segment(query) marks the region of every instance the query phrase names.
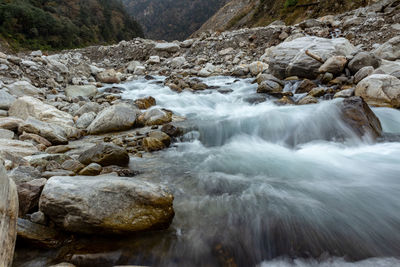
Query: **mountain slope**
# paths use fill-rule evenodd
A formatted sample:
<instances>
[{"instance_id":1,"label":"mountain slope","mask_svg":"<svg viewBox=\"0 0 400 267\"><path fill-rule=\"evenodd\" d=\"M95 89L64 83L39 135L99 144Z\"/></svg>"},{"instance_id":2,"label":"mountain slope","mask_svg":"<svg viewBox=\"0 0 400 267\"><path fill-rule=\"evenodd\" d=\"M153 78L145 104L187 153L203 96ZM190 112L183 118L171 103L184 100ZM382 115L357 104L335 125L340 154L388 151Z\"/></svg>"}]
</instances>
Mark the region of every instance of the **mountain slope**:
<instances>
[{"instance_id":1,"label":"mountain slope","mask_svg":"<svg viewBox=\"0 0 400 267\"><path fill-rule=\"evenodd\" d=\"M129 10L127 11L131 14L142 24L146 37L153 39L176 40L183 40L195 31L222 6L229 0L226 0L149 0L122 0Z\"/></svg>"},{"instance_id":2,"label":"mountain slope","mask_svg":"<svg viewBox=\"0 0 400 267\"><path fill-rule=\"evenodd\" d=\"M4 39L16 50L21 48L36 49L58 49L78 47L101 43L110 43L119 41L124 39L128 40L138 36L143 36L142 30L139 24L126 13L122 4L119 0L0 0L0 36Z\"/></svg>"},{"instance_id":3,"label":"mountain slope","mask_svg":"<svg viewBox=\"0 0 400 267\"><path fill-rule=\"evenodd\" d=\"M207 30L220 31L245 27L250 27L265 26L276 20L281 20L288 24L294 24L309 18L315 18L330 14L336 14L351 10L368 4L369 0L337 0L333 2L330 0L232 0L224 6L199 29L196 34Z\"/></svg>"}]
</instances>

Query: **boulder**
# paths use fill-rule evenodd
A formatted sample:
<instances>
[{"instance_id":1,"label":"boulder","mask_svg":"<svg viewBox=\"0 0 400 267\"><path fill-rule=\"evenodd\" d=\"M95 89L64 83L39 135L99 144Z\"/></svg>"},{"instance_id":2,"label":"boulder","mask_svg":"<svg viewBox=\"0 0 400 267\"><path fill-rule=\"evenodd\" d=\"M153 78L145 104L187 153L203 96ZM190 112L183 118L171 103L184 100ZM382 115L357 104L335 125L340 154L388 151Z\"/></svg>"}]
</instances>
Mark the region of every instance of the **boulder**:
<instances>
[{"instance_id":1,"label":"boulder","mask_svg":"<svg viewBox=\"0 0 400 267\"><path fill-rule=\"evenodd\" d=\"M262 93L273 94L282 92L283 89L281 85L278 83L274 81L270 80L266 80L260 83L257 89L257 93Z\"/></svg>"},{"instance_id":2,"label":"boulder","mask_svg":"<svg viewBox=\"0 0 400 267\"><path fill-rule=\"evenodd\" d=\"M116 72L114 69L110 69L101 72L96 75L96 80L103 83L110 83L108 84L116 83L120 83L121 81L120 77L120 73Z\"/></svg>"},{"instance_id":3,"label":"boulder","mask_svg":"<svg viewBox=\"0 0 400 267\"><path fill-rule=\"evenodd\" d=\"M18 130L19 125L24 122L24 121L18 118L12 117L6 117L4 118L0 118L0 128L5 129L12 131L14 131Z\"/></svg>"},{"instance_id":4,"label":"boulder","mask_svg":"<svg viewBox=\"0 0 400 267\"><path fill-rule=\"evenodd\" d=\"M354 92L355 90L354 88L350 88L348 89L342 90L338 92L334 95L334 98L346 98L354 96Z\"/></svg>"},{"instance_id":5,"label":"boulder","mask_svg":"<svg viewBox=\"0 0 400 267\"><path fill-rule=\"evenodd\" d=\"M129 156L126 150L120 147L113 144L107 143L100 143L85 151L80 155L78 159L82 164L87 165L91 163L97 163L103 166L116 165L121 166L125 166L129 164Z\"/></svg>"},{"instance_id":6,"label":"boulder","mask_svg":"<svg viewBox=\"0 0 400 267\"><path fill-rule=\"evenodd\" d=\"M34 223L28 220L18 218L17 226L18 242L24 242L32 245L41 247L46 248L56 248L62 244L63 236L60 232L54 229L40 224Z\"/></svg>"},{"instance_id":7,"label":"boulder","mask_svg":"<svg viewBox=\"0 0 400 267\"><path fill-rule=\"evenodd\" d=\"M72 86L68 86L65 88L65 92L66 96L71 97L71 98L80 96L87 97L95 96L98 92L97 87L93 85L70 85Z\"/></svg>"},{"instance_id":8,"label":"boulder","mask_svg":"<svg viewBox=\"0 0 400 267\"><path fill-rule=\"evenodd\" d=\"M161 61L159 56L150 56L148 60L147 61L148 64L159 64ZM135 72L136 74L136 71Z\"/></svg>"},{"instance_id":9,"label":"boulder","mask_svg":"<svg viewBox=\"0 0 400 267\"><path fill-rule=\"evenodd\" d=\"M79 129L86 129L93 121L96 117L96 113L92 112L87 112L89 113L85 113L77 119L76 123L76 127Z\"/></svg>"},{"instance_id":10,"label":"boulder","mask_svg":"<svg viewBox=\"0 0 400 267\"><path fill-rule=\"evenodd\" d=\"M171 140L170 136L163 132L158 131L154 131L154 132L149 133L149 136L143 139L142 144L144 149L149 152L154 151L156 151L161 150L170 146Z\"/></svg>"},{"instance_id":11,"label":"boulder","mask_svg":"<svg viewBox=\"0 0 400 267\"><path fill-rule=\"evenodd\" d=\"M281 79L291 76L297 76L299 77L313 79L317 77L319 73L318 71L322 64L322 63L309 56L304 53L308 50L324 59L327 59L332 56L345 56L354 52L355 48L349 41L343 38L328 39L316 37L308 36L295 39L291 41L281 43L278 46L269 48L266 53L266 60L269 66L269 71L275 76Z\"/></svg>"},{"instance_id":12,"label":"boulder","mask_svg":"<svg viewBox=\"0 0 400 267\"><path fill-rule=\"evenodd\" d=\"M0 127L0 138L3 139L13 139L15 134L13 133L15 132L5 129L1 129Z\"/></svg>"},{"instance_id":13,"label":"boulder","mask_svg":"<svg viewBox=\"0 0 400 267\"><path fill-rule=\"evenodd\" d=\"M248 65L250 73L254 76L256 76L261 73L268 69L268 65L260 61L255 61Z\"/></svg>"},{"instance_id":14,"label":"boulder","mask_svg":"<svg viewBox=\"0 0 400 267\"><path fill-rule=\"evenodd\" d=\"M9 177L18 185L29 182L30 181L41 178L41 172L37 170L37 169L31 166L18 166L9 172Z\"/></svg>"},{"instance_id":15,"label":"boulder","mask_svg":"<svg viewBox=\"0 0 400 267\"><path fill-rule=\"evenodd\" d=\"M400 36L396 36L386 42L373 51L374 54L380 58L387 60L395 60L400 59Z\"/></svg>"},{"instance_id":16,"label":"boulder","mask_svg":"<svg viewBox=\"0 0 400 267\"><path fill-rule=\"evenodd\" d=\"M355 91L355 96L360 96L370 105L378 106L383 107L389 107L400 108L400 80L393 76L384 74L374 74L367 77L357 84Z\"/></svg>"},{"instance_id":17,"label":"boulder","mask_svg":"<svg viewBox=\"0 0 400 267\"><path fill-rule=\"evenodd\" d=\"M15 97L11 95L7 92L3 90L0 90L0 109L4 110L8 110L11 105L16 101L16 99Z\"/></svg>"},{"instance_id":18,"label":"boulder","mask_svg":"<svg viewBox=\"0 0 400 267\"><path fill-rule=\"evenodd\" d=\"M355 55L353 59L351 59L348 65L349 70L354 74L356 73L363 68L368 66L372 66L375 69L379 67L381 63L381 60L374 55L373 53L365 52L360 52Z\"/></svg>"},{"instance_id":19,"label":"boulder","mask_svg":"<svg viewBox=\"0 0 400 267\"><path fill-rule=\"evenodd\" d=\"M126 68L128 73L134 73L137 67L142 66L142 64L138 61L132 61L128 64L127 68Z\"/></svg>"},{"instance_id":20,"label":"boulder","mask_svg":"<svg viewBox=\"0 0 400 267\"><path fill-rule=\"evenodd\" d=\"M367 136L375 139L376 138L382 136L382 129L380 121L369 107L367 103L360 97L356 96L347 98L337 104L341 112L341 117L344 122L360 137Z\"/></svg>"},{"instance_id":21,"label":"boulder","mask_svg":"<svg viewBox=\"0 0 400 267\"><path fill-rule=\"evenodd\" d=\"M172 68L179 68L186 63L186 61L185 57L181 56L180 57L176 57L172 59L170 64Z\"/></svg>"},{"instance_id":22,"label":"boulder","mask_svg":"<svg viewBox=\"0 0 400 267\"><path fill-rule=\"evenodd\" d=\"M41 94L45 93L44 92L43 90L38 88L34 86L30 83L26 81L18 81L11 84L6 86L6 87L11 95L19 97L24 96L33 96Z\"/></svg>"},{"instance_id":23,"label":"boulder","mask_svg":"<svg viewBox=\"0 0 400 267\"><path fill-rule=\"evenodd\" d=\"M134 125L139 111L131 106L126 104L116 104L105 109L100 112L93 121L88 127L87 130L90 134L98 134L131 129Z\"/></svg>"},{"instance_id":24,"label":"boulder","mask_svg":"<svg viewBox=\"0 0 400 267\"><path fill-rule=\"evenodd\" d=\"M77 110L74 114L74 116L80 116L86 113L93 112L97 114L100 111L101 107L98 103L94 102L87 102Z\"/></svg>"},{"instance_id":25,"label":"boulder","mask_svg":"<svg viewBox=\"0 0 400 267\"><path fill-rule=\"evenodd\" d=\"M53 106L46 104L39 100L35 98L28 96L24 96L17 99L11 106L9 110L9 115L25 120L30 116L44 122L59 124L62 126L73 126L74 124L73 119L71 115L65 112L59 110Z\"/></svg>"},{"instance_id":26,"label":"boulder","mask_svg":"<svg viewBox=\"0 0 400 267\"><path fill-rule=\"evenodd\" d=\"M20 156L22 157L32 155L39 152L37 148L31 143L29 142L25 142L17 140L0 139L0 151L3 152L7 152L12 154L16 156Z\"/></svg>"},{"instance_id":27,"label":"boulder","mask_svg":"<svg viewBox=\"0 0 400 267\"><path fill-rule=\"evenodd\" d=\"M90 176L95 176L100 174L102 170L102 166L100 164L94 163L92 163L90 164L84 168L79 172L79 175Z\"/></svg>"},{"instance_id":28,"label":"boulder","mask_svg":"<svg viewBox=\"0 0 400 267\"><path fill-rule=\"evenodd\" d=\"M135 105L140 109L147 109L151 107L156 105L156 100L152 97L150 96L146 98L136 99L135 101Z\"/></svg>"},{"instance_id":29,"label":"boulder","mask_svg":"<svg viewBox=\"0 0 400 267\"><path fill-rule=\"evenodd\" d=\"M65 170L72 171L72 172L77 173L85 167L85 165L84 165L77 160L71 159L69 160L67 160L62 163L61 168Z\"/></svg>"},{"instance_id":30,"label":"boulder","mask_svg":"<svg viewBox=\"0 0 400 267\"><path fill-rule=\"evenodd\" d=\"M354 83L357 84L362 80L370 75L374 72L374 68L371 66L367 66L362 68L354 75Z\"/></svg>"},{"instance_id":31,"label":"boulder","mask_svg":"<svg viewBox=\"0 0 400 267\"><path fill-rule=\"evenodd\" d=\"M174 43L157 43L155 46L155 50L158 51L172 53L178 52L180 50L180 46L178 44Z\"/></svg>"},{"instance_id":32,"label":"boulder","mask_svg":"<svg viewBox=\"0 0 400 267\"><path fill-rule=\"evenodd\" d=\"M343 72L344 69L346 64L347 64L347 58L344 56L333 56L329 58L325 61L325 62L319 69L318 71L321 73L325 73L328 72L334 74L332 75L337 75Z\"/></svg>"},{"instance_id":33,"label":"boulder","mask_svg":"<svg viewBox=\"0 0 400 267\"><path fill-rule=\"evenodd\" d=\"M159 125L171 122L172 120L172 114L169 112L164 111L160 109L154 108L150 110L141 115L139 118L140 121L144 122L144 124L150 126L155 125Z\"/></svg>"},{"instance_id":34,"label":"boulder","mask_svg":"<svg viewBox=\"0 0 400 267\"><path fill-rule=\"evenodd\" d=\"M132 178L102 175L94 177L88 176L62 177L53 177L49 179L42 193L39 206L41 211L60 227L68 231L87 234L130 233L147 230L164 229L170 225L174 216L173 203L173 196L162 186Z\"/></svg>"},{"instance_id":35,"label":"boulder","mask_svg":"<svg viewBox=\"0 0 400 267\"><path fill-rule=\"evenodd\" d=\"M41 144L45 146L46 147L48 147L52 145L47 139L43 137L36 134L23 132L24 133L19 136L19 140L24 141L30 140L38 144Z\"/></svg>"},{"instance_id":36,"label":"boulder","mask_svg":"<svg viewBox=\"0 0 400 267\"><path fill-rule=\"evenodd\" d=\"M1 265L6 267L11 266L13 258L16 237L17 231L18 205L18 198L16 186L14 182L7 176L2 160L0 158L0 261Z\"/></svg>"},{"instance_id":37,"label":"boulder","mask_svg":"<svg viewBox=\"0 0 400 267\"><path fill-rule=\"evenodd\" d=\"M300 99L297 103L299 105L303 105L314 104L318 103L318 99L312 96L308 95Z\"/></svg>"},{"instance_id":38,"label":"boulder","mask_svg":"<svg viewBox=\"0 0 400 267\"><path fill-rule=\"evenodd\" d=\"M314 88L318 86L315 83L308 79L303 79L298 85L295 91L296 94L308 93L309 92Z\"/></svg>"},{"instance_id":39,"label":"boulder","mask_svg":"<svg viewBox=\"0 0 400 267\"><path fill-rule=\"evenodd\" d=\"M35 179L24 183L20 183L17 187L19 204L19 216L21 217L37 208L38 207L39 199L41 193L45 184L46 184L47 180L43 178L39 179Z\"/></svg>"},{"instance_id":40,"label":"boulder","mask_svg":"<svg viewBox=\"0 0 400 267\"><path fill-rule=\"evenodd\" d=\"M324 95L325 95L326 92L324 88L320 87L316 87L312 89L308 94L309 96L316 97L320 97Z\"/></svg>"}]
</instances>

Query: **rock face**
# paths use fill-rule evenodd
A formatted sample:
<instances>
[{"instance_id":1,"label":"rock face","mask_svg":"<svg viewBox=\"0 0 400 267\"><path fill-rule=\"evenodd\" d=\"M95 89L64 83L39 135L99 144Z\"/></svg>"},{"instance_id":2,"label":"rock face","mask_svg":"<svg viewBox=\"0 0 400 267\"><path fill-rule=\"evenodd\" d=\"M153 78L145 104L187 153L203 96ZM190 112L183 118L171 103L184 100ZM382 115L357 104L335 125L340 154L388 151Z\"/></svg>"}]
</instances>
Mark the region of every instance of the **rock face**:
<instances>
[{"instance_id":1,"label":"rock face","mask_svg":"<svg viewBox=\"0 0 400 267\"><path fill-rule=\"evenodd\" d=\"M267 62L269 65L269 69L273 75L282 79L291 76L295 76L313 79L318 76L318 69L321 67L322 63L306 55L306 50L310 51L314 54L326 59L332 56L345 56L354 52L355 50L354 46L347 40L343 38L332 39L328 39L316 37L302 37L291 41L282 43L277 46L270 49L266 52Z\"/></svg>"},{"instance_id":2,"label":"rock face","mask_svg":"<svg viewBox=\"0 0 400 267\"><path fill-rule=\"evenodd\" d=\"M9 110L9 115L26 120L30 116L42 121L52 123L57 123L62 125L73 126L74 124L73 120L71 115L65 112L61 111L54 107L50 105L46 104L35 98L28 96L24 96L19 98L12 104Z\"/></svg>"},{"instance_id":3,"label":"rock face","mask_svg":"<svg viewBox=\"0 0 400 267\"><path fill-rule=\"evenodd\" d=\"M60 227L68 231L82 233L94 234L103 233L130 233L140 231L156 229L166 229L170 224L174 216L173 203L173 196L161 186L131 178L110 176L100 176L94 177L80 176L70 177L60 176L50 178L47 183L42 193L40 200L40 210L44 213L54 222Z\"/></svg>"},{"instance_id":4,"label":"rock face","mask_svg":"<svg viewBox=\"0 0 400 267\"><path fill-rule=\"evenodd\" d=\"M107 133L109 132L126 130L132 128L136 120L137 114L138 116L139 111L135 109L131 106L124 104L117 104L105 109L99 113L94 121L89 125L87 129L90 134L94 134Z\"/></svg>"},{"instance_id":5,"label":"rock face","mask_svg":"<svg viewBox=\"0 0 400 267\"><path fill-rule=\"evenodd\" d=\"M17 233L16 229L18 214L18 198L16 186L12 180L7 177L6 172L4 168L2 160L0 160L0 262L2 266L11 266L13 258L15 242Z\"/></svg>"},{"instance_id":6,"label":"rock face","mask_svg":"<svg viewBox=\"0 0 400 267\"><path fill-rule=\"evenodd\" d=\"M367 103L360 97L353 97L345 98L342 102L338 103L338 107L339 107L342 113L342 119L359 137L368 136L374 139L382 135L382 129L380 121L369 107Z\"/></svg>"},{"instance_id":7,"label":"rock face","mask_svg":"<svg viewBox=\"0 0 400 267\"><path fill-rule=\"evenodd\" d=\"M83 164L88 165L92 163L96 163L105 166L113 165L124 166L128 165L129 161L129 156L125 149L122 148L113 144L107 143L102 143L97 145L85 151L79 156L78 160Z\"/></svg>"},{"instance_id":8,"label":"rock face","mask_svg":"<svg viewBox=\"0 0 400 267\"><path fill-rule=\"evenodd\" d=\"M393 76L384 74L374 74L365 78L360 82L358 84L355 90L355 96L361 96L368 104L376 106L400 108L400 80Z\"/></svg>"}]
</instances>

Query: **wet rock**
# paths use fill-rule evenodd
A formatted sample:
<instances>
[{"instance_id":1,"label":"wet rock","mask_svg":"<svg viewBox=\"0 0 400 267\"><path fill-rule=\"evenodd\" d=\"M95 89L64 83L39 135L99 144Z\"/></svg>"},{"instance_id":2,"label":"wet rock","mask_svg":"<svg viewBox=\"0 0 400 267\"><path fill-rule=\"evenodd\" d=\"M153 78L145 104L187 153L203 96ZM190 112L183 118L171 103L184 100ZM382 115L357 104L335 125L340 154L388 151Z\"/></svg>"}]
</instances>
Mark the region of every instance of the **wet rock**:
<instances>
[{"instance_id":1,"label":"wet rock","mask_svg":"<svg viewBox=\"0 0 400 267\"><path fill-rule=\"evenodd\" d=\"M261 82L258 87L257 89L257 93L268 93L266 94L278 93L282 92L282 86L278 83L274 81L270 80L264 80L266 81Z\"/></svg>"},{"instance_id":2,"label":"wet rock","mask_svg":"<svg viewBox=\"0 0 400 267\"><path fill-rule=\"evenodd\" d=\"M24 96L17 99L11 106L9 110L9 115L25 120L30 116L35 118L41 121L50 123L54 123L67 126L73 126L74 124L73 119L71 115L65 112L61 111L54 107L50 105L46 104L39 100L35 98L28 96Z\"/></svg>"},{"instance_id":3,"label":"wet rock","mask_svg":"<svg viewBox=\"0 0 400 267\"><path fill-rule=\"evenodd\" d=\"M18 207L18 199L17 190L15 184L6 174L5 169L3 165L3 162L0 158L0 241L0 263L4 266L11 266L13 258L16 236L17 232L16 225L17 227Z\"/></svg>"},{"instance_id":4,"label":"wet rock","mask_svg":"<svg viewBox=\"0 0 400 267\"><path fill-rule=\"evenodd\" d=\"M325 61L325 62L319 69L318 71L321 73L325 73L328 72L334 74L332 75L337 75L343 72L344 69L346 64L347 64L347 60L345 56L333 56L329 58Z\"/></svg>"},{"instance_id":5,"label":"wet rock","mask_svg":"<svg viewBox=\"0 0 400 267\"><path fill-rule=\"evenodd\" d=\"M66 96L73 98L74 97L80 97L78 96L88 97L95 96L98 92L97 87L93 85L74 85L66 87L65 92Z\"/></svg>"},{"instance_id":6,"label":"wet rock","mask_svg":"<svg viewBox=\"0 0 400 267\"><path fill-rule=\"evenodd\" d=\"M382 136L382 129L380 121L369 107L367 103L360 97L354 96L355 97L346 98L341 102L337 104L342 113L342 118L345 123L357 134L361 137L366 135L375 139L376 138Z\"/></svg>"},{"instance_id":7,"label":"wet rock","mask_svg":"<svg viewBox=\"0 0 400 267\"><path fill-rule=\"evenodd\" d=\"M376 57L373 53L365 52L360 52L355 55L353 59L351 59L348 65L348 67L353 74L357 73L360 70L365 67L370 66L374 68L375 69L379 67L381 62L379 58Z\"/></svg>"},{"instance_id":8,"label":"wet rock","mask_svg":"<svg viewBox=\"0 0 400 267\"><path fill-rule=\"evenodd\" d=\"M82 153L81 154L78 159L82 164L87 165L91 163L97 163L103 166L113 165L124 166L128 165L129 161L129 156L125 149L122 148L113 144L105 143L100 143Z\"/></svg>"},{"instance_id":9,"label":"wet rock","mask_svg":"<svg viewBox=\"0 0 400 267\"><path fill-rule=\"evenodd\" d=\"M100 174L102 170L102 166L96 163L92 163L90 164L84 168L79 172L79 175L90 176L95 176Z\"/></svg>"},{"instance_id":10,"label":"wet rock","mask_svg":"<svg viewBox=\"0 0 400 267\"><path fill-rule=\"evenodd\" d=\"M16 98L5 91L4 90L0 90L0 109L4 110L8 110L11 105L16 101Z\"/></svg>"},{"instance_id":11,"label":"wet rock","mask_svg":"<svg viewBox=\"0 0 400 267\"><path fill-rule=\"evenodd\" d=\"M300 99L297 103L299 105L315 104L318 103L318 99L315 98L315 97L308 95Z\"/></svg>"},{"instance_id":12,"label":"wet rock","mask_svg":"<svg viewBox=\"0 0 400 267\"><path fill-rule=\"evenodd\" d=\"M325 95L326 92L324 88L320 87L316 87L312 89L308 94L309 96L316 97L320 97L324 95Z\"/></svg>"},{"instance_id":13,"label":"wet rock","mask_svg":"<svg viewBox=\"0 0 400 267\"><path fill-rule=\"evenodd\" d=\"M182 129L172 124L167 124L162 126L161 131L165 133L171 137L177 137L183 134L183 133Z\"/></svg>"},{"instance_id":14,"label":"wet rock","mask_svg":"<svg viewBox=\"0 0 400 267\"><path fill-rule=\"evenodd\" d=\"M11 94L18 97L25 96L35 96L41 94L45 93L44 92L43 90L38 88L34 86L30 83L26 81L18 81L6 86L10 94Z\"/></svg>"},{"instance_id":15,"label":"wet rock","mask_svg":"<svg viewBox=\"0 0 400 267\"><path fill-rule=\"evenodd\" d=\"M282 98L276 101L274 101L275 104L280 105L292 105L296 103L288 96L283 96Z\"/></svg>"},{"instance_id":16,"label":"wet rock","mask_svg":"<svg viewBox=\"0 0 400 267\"><path fill-rule=\"evenodd\" d=\"M374 71L374 67L370 66L367 66L362 68L355 74L354 79L354 83L357 84L362 80L370 75L372 75Z\"/></svg>"},{"instance_id":17,"label":"wet rock","mask_svg":"<svg viewBox=\"0 0 400 267\"><path fill-rule=\"evenodd\" d=\"M68 231L82 233L94 234L103 233L130 233L140 231L158 229L164 229L168 227L174 216L173 205L173 197L164 187L135 179L123 177L109 176L103 175L94 177L81 176L69 177L53 177L49 179L42 193L40 200L40 210L60 227Z\"/></svg>"},{"instance_id":18,"label":"wet rock","mask_svg":"<svg viewBox=\"0 0 400 267\"><path fill-rule=\"evenodd\" d=\"M170 143L171 143L171 139L168 135L163 132L158 131L154 131L154 132L149 133L149 136L143 139L143 148L147 151L151 152L152 151L157 151L169 147Z\"/></svg>"},{"instance_id":19,"label":"wet rock","mask_svg":"<svg viewBox=\"0 0 400 267\"><path fill-rule=\"evenodd\" d=\"M298 94L307 93L309 92L314 88L318 86L313 82L308 79L305 79L301 81L296 89L295 93Z\"/></svg>"},{"instance_id":20,"label":"wet rock","mask_svg":"<svg viewBox=\"0 0 400 267\"><path fill-rule=\"evenodd\" d=\"M16 156L23 156L21 157L32 155L39 152L37 148L33 145L31 143L17 140L1 139L0 140L0 151L4 152L4 151L12 154Z\"/></svg>"},{"instance_id":21,"label":"wet rock","mask_svg":"<svg viewBox=\"0 0 400 267\"><path fill-rule=\"evenodd\" d=\"M334 95L334 98L346 98L354 96L355 89L353 88L351 88L349 89L342 90L338 92Z\"/></svg>"},{"instance_id":22,"label":"wet rock","mask_svg":"<svg viewBox=\"0 0 400 267\"><path fill-rule=\"evenodd\" d=\"M314 37L301 37L288 42L284 42L275 47L268 49L266 56L269 69L274 76L282 79L291 76L295 76L312 79L316 78L319 74L318 70L322 64L318 61L306 55L305 51L308 50L321 57L325 57L326 59L334 55L339 56L345 56L350 54L355 51L354 46L347 40L343 38L329 39Z\"/></svg>"},{"instance_id":23,"label":"wet rock","mask_svg":"<svg viewBox=\"0 0 400 267\"><path fill-rule=\"evenodd\" d=\"M355 90L355 95L360 96L370 105L385 107L389 107L400 108L400 80L390 75L382 74L374 74L367 77L360 82L357 86Z\"/></svg>"},{"instance_id":24,"label":"wet rock","mask_svg":"<svg viewBox=\"0 0 400 267\"><path fill-rule=\"evenodd\" d=\"M39 198L45 184L46 184L47 180L43 178L39 179L35 179L24 183L20 183L17 187L19 204L19 216L22 217L26 214L37 209L39 201Z\"/></svg>"},{"instance_id":25,"label":"wet rock","mask_svg":"<svg viewBox=\"0 0 400 267\"><path fill-rule=\"evenodd\" d=\"M96 80L103 83L107 83L109 84L116 83L121 83L120 74L118 73L113 69L109 69L101 72L96 75Z\"/></svg>"},{"instance_id":26,"label":"wet rock","mask_svg":"<svg viewBox=\"0 0 400 267\"><path fill-rule=\"evenodd\" d=\"M149 126L156 125L160 125L165 124L171 122L172 118L172 114L171 114L168 112L162 110L160 109L154 108L146 112L142 115L140 117L140 121L143 121L145 125Z\"/></svg>"},{"instance_id":27,"label":"wet rock","mask_svg":"<svg viewBox=\"0 0 400 267\"><path fill-rule=\"evenodd\" d=\"M400 36L396 36L380 46L372 52L380 58L387 60L395 60L400 59Z\"/></svg>"},{"instance_id":28,"label":"wet rock","mask_svg":"<svg viewBox=\"0 0 400 267\"><path fill-rule=\"evenodd\" d=\"M88 126L87 131L91 134L95 134L106 133L110 132L127 130L133 127L135 123L137 115L139 114L139 111L131 106L126 104L116 104L101 111L90 125Z\"/></svg>"},{"instance_id":29,"label":"wet rock","mask_svg":"<svg viewBox=\"0 0 400 267\"><path fill-rule=\"evenodd\" d=\"M22 241L36 246L47 248L54 248L60 246L62 243L63 238L61 234L56 230L52 228L39 224L34 223L28 220L18 218L17 228L18 238L18 242Z\"/></svg>"},{"instance_id":30,"label":"wet rock","mask_svg":"<svg viewBox=\"0 0 400 267\"><path fill-rule=\"evenodd\" d=\"M146 98L143 98L135 100L135 105L140 109L147 109L151 107L156 105L156 100L152 97L150 96Z\"/></svg>"}]
</instances>

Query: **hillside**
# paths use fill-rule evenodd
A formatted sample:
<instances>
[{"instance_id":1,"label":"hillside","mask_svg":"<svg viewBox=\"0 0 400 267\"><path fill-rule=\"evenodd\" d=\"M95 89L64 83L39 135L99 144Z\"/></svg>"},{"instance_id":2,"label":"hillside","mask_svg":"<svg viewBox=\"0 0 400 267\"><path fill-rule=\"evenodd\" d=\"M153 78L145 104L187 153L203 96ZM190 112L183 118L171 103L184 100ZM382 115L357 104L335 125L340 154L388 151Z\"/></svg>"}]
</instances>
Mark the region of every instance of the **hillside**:
<instances>
[{"instance_id":1,"label":"hillside","mask_svg":"<svg viewBox=\"0 0 400 267\"><path fill-rule=\"evenodd\" d=\"M20 50L21 48L34 49L43 49L47 50L80 47L94 44L105 43L111 43L123 40L128 40L138 36L144 36L139 24L126 13L121 2L117 0L73 0L69 1L63 0L0 0L0 38L6 40L13 50Z\"/></svg>"},{"instance_id":2,"label":"hillside","mask_svg":"<svg viewBox=\"0 0 400 267\"><path fill-rule=\"evenodd\" d=\"M313 18L317 18L325 15L342 13L363 6L374 1L360 0L339 0L334 2L327 0L231 0L207 21L195 34L209 30L216 31L220 31L232 29L237 29L243 27L252 27L265 26L276 20L283 20L287 25L298 23L306 19Z\"/></svg>"},{"instance_id":3,"label":"hillside","mask_svg":"<svg viewBox=\"0 0 400 267\"><path fill-rule=\"evenodd\" d=\"M198 0L122 0L128 9L128 12L134 16L139 21L143 27L146 37L153 39L176 40L182 40L186 38L195 31L222 6L229 0L210 0L206 1Z\"/></svg>"}]
</instances>

